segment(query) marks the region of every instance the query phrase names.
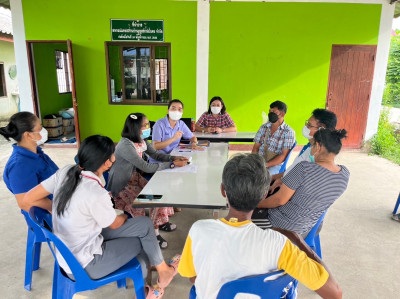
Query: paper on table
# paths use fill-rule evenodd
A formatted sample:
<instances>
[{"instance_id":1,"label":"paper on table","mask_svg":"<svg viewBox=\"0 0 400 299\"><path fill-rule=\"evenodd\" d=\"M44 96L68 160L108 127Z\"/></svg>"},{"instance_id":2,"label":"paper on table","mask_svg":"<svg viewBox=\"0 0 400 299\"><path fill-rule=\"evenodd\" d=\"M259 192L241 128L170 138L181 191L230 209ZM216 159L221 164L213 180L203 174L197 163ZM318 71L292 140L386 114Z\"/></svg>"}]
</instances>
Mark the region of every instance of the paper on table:
<instances>
[{"instance_id":1,"label":"paper on table","mask_svg":"<svg viewBox=\"0 0 400 299\"><path fill-rule=\"evenodd\" d=\"M190 164L183 167L176 167L172 169L166 169L159 171L162 172L168 172L185 173L197 173L197 168L199 167L195 164Z\"/></svg>"}]
</instances>

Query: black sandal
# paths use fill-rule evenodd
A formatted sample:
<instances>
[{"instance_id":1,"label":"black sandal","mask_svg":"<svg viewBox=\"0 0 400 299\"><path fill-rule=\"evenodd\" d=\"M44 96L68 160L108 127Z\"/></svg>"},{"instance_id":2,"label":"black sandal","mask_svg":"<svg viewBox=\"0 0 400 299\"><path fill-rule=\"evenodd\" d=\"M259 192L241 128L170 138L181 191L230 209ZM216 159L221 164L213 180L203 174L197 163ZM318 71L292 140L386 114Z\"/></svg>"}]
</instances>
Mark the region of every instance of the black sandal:
<instances>
[{"instance_id":1,"label":"black sandal","mask_svg":"<svg viewBox=\"0 0 400 299\"><path fill-rule=\"evenodd\" d=\"M166 249L168 246L168 244L166 240L161 237L161 235L157 235L157 239L159 243L160 248L162 249Z\"/></svg>"},{"instance_id":2,"label":"black sandal","mask_svg":"<svg viewBox=\"0 0 400 299\"><path fill-rule=\"evenodd\" d=\"M169 222L168 222L164 224L160 226L159 225L159 230L161 230L167 232L171 232L175 230L176 230L177 226L176 225Z\"/></svg>"}]
</instances>

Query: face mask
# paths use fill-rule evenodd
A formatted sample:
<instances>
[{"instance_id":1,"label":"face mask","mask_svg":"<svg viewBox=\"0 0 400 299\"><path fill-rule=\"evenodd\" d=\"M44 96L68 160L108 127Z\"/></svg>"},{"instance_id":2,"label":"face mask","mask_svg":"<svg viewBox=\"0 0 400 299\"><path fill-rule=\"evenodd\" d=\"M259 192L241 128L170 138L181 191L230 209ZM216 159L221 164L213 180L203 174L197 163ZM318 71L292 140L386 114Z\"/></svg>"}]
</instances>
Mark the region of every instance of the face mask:
<instances>
[{"instance_id":1,"label":"face mask","mask_svg":"<svg viewBox=\"0 0 400 299\"><path fill-rule=\"evenodd\" d=\"M311 152L310 150L309 157L311 162L314 163L315 163L315 156L311 154Z\"/></svg>"},{"instance_id":2,"label":"face mask","mask_svg":"<svg viewBox=\"0 0 400 299\"><path fill-rule=\"evenodd\" d=\"M142 130L142 133L141 138L144 139L148 138L150 136L151 130L149 127L148 129Z\"/></svg>"},{"instance_id":3,"label":"face mask","mask_svg":"<svg viewBox=\"0 0 400 299\"><path fill-rule=\"evenodd\" d=\"M182 118L183 113L178 111L169 111L168 114L171 119L175 121L177 121Z\"/></svg>"},{"instance_id":4,"label":"face mask","mask_svg":"<svg viewBox=\"0 0 400 299\"><path fill-rule=\"evenodd\" d=\"M312 136L310 136L310 129L306 126L304 126L302 130L302 135L309 140L312 139Z\"/></svg>"},{"instance_id":5,"label":"face mask","mask_svg":"<svg viewBox=\"0 0 400 299\"><path fill-rule=\"evenodd\" d=\"M221 111L221 107L211 107L211 112L214 114L219 114Z\"/></svg>"},{"instance_id":6,"label":"face mask","mask_svg":"<svg viewBox=\"0 0 400 299\"><path fill-rule=\"evenodd\" d=\"M39 146L45 143L48 139L48 132L43 126L40 132L34 132L40 134L41 138L41 139L36 141L36 144Z\"/></svg>"},{"instance_id":7,"label":"face mask","mask_svg":"<svg viewBox=\"0 0 400 299\"><path fill-rule=\"evenodd\" d=\"M273 112L269 112L268 115L269 122L274 123L278 121L278 116L277 114Z\"/></svg>"}]
</instances>

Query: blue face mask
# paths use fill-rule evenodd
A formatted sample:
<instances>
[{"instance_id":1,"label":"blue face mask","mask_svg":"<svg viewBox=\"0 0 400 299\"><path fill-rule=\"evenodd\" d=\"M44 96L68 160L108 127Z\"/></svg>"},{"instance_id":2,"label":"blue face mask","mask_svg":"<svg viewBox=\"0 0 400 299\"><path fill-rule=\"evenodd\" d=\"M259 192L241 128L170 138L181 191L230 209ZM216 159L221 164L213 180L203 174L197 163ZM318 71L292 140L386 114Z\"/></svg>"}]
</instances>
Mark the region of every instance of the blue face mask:
<instances>
[{"instance_id":1,"label":"blue face mask","mask_svg":"<svg viewBox=\"0 0 400 299\"><path fill-rule=\"evenodd\" d=\"M141 138L144 139L148 138L149 137L151 133L151 129L149 127L148 129L142 130L142 133Z\"/></svg>"},{"instance_id":2,"label":"blue face mask","mask_svg":"<svg viewBox=\"0 0 400 299\"><path fill-rule=\"evenodd\" d=\"M311 151L309 154L310 161L313 163L315 163L315 158L312 154L311 156Z\"/></svg>"}]
</instances>

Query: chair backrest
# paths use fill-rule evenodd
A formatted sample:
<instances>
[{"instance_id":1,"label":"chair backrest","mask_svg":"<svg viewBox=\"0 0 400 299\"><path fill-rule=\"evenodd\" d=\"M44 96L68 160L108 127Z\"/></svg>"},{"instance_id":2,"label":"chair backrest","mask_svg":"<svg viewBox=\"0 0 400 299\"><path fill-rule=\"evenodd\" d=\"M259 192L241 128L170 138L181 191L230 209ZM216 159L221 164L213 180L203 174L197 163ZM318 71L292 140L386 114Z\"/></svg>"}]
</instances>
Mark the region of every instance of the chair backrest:
<instances>
[{"instance_id":1,"label":"chair backrest","mask_svg":"<svg viewBox=\"0 0 400 299\"><path fill-rule=\"evenodd\" d=\"M310 231L307 236L304 240L311 248L313 246L310 246L314 244L314 239L319 228L327 212L326 210L320 217L316 224L314 226Z\"/></svg>"},{"instance_id":2,"label":"chair backrest","mask_svg":"<svg viewBox=\"0 0 400 299\"><path fill-rule=\"evenodd\" d=\"M236 294L240 293L244 293L257 295L261 297L261 298L276 299L280 298L283 290L291 281L295 279L287 274L280 276L273 280L266 280L266 278L275 275L284 273L281 271L277 271L271 273L247 277L235 280L224 284L220 290L218 294L217 299L225 299L234 298Z\"/></svg>"},{"instance_id":3,"label":"chair backrest","mask_svg":"<svg viewBox=\"0 0 400 299\"><path fill-rule=\"evenodd\" d=\"M29 214L29 213L23 210L21 210L21 213L24 217L29 228L30 229L31 229L37 234L40 236L44 235L43 234L41 229L36 226L34 222L30 219ZM43 210L40 225L44 227L45 227L46 223L48 227L50 229L52 229L52 218L51 214L47 211Z\"/></svg>"},{"instance_id":4,"label":"chair backrest","mask_svg":"<svg viewBox=\"0 0 400 299\"><path fill-rule=\"evenodd\" d=\"M286 171L286 167L289 159L292 152L296 146L297 145L297 141L296 140L292 147L290 151L282 165L279 171L279 173L285 172Z\"/></svg>"},{"instance_id":5,"label":"chair backrest","mask_svg":"<svg viewBox=\"0 0 400 299\"><path fill-rule=\"evenodd\" d=\"M76 281L78 282L90 284L91 279L79 263L75 257L67 247L58 237L48 230L42 225L44 219L45 219L47 211L37 207L32 207L29 212L29 216L34 226L42 231L43 235L44 235L59 268L60 266L55 253L51 244L52 242L62 256L68 265L72 272Z\"/></svg>"}]
</instances>

